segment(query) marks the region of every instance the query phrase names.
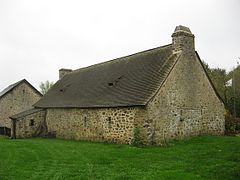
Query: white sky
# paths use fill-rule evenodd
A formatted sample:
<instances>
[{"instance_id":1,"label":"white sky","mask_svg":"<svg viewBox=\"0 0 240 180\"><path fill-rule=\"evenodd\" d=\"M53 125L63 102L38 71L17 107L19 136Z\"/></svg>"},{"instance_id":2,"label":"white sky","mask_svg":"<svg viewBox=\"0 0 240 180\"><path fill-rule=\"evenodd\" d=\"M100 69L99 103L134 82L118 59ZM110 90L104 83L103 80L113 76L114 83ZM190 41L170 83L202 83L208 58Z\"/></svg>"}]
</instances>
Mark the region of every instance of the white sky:
<instances>
[{"instance_id":1,"label":"white sky","mask_svg":"<svg viewBox=\"0 0 240 180\"><path fill-rule=\"evenodd\" d=\"M164 1L160 0L82 0L75 1L71 0L0 0L0 90L15 82L25 78L38 89L40 82L48 80L56 82L58 79L58 70L61 68L67 68L76 69L130 54L160 46L171 43L171 35L177 25L184 25L190 28L195 37L195 45L200 57L212 67L225 68L230 71L240 56L240 0L169 0Z\"/></svg>"}]
</instances>

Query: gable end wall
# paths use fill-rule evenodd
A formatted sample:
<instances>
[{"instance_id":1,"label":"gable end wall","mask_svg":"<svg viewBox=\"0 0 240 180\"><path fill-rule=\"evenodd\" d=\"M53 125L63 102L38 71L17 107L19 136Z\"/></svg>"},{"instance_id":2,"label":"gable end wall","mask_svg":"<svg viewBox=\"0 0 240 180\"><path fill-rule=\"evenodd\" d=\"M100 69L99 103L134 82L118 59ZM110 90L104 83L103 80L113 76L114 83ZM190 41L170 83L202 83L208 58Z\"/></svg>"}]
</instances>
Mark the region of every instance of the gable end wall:
<instances>
[{"instance_id":1,"label":"gable end wall","mask_svg":"<svg viewBox=\"0 0 240 180\"><path fill-rule=\"evenodd\" d=\"M9 117L13 115L24 111L31 108L33 104L37 102L41 97L41 96L26 83L22 83L16 87L11 91L0 99L0 127L6 127L11 128L11 121Z\"/></svg>"},{"instance_id":2,"label":"gable end wall","mask_svg":"<svg viewBox=\"0 0 240 180\"><path fill-rule=\"evenodd\" d=\"M218 135L223 135L225 127L224 109L224 105L215 92L205 73L205 72L195 53L182 53L178 61L161 88L154 98L149 102L146 108L145 126L141 127L143 133L144 140L150 143L160 144L164 141L203 134Z\"/></svg>"}]
</instances>

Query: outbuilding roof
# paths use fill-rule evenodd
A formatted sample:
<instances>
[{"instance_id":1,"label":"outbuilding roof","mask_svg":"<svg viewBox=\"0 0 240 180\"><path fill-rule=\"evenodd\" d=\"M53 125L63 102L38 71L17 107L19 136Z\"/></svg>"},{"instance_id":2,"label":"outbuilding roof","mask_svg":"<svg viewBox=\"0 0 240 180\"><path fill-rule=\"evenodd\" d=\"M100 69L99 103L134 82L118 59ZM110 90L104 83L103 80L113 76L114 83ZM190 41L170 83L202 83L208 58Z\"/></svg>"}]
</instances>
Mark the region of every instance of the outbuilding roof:
<instances>
[{"instance_id":1,"label":"outbuilding roof","mask_svg":"<svg viewBox=\"0 0 240 180\"><path fill-rule=\"evenodd\" d=\"M31 108L33 109L29 109L25 111L21 112L10 117L12 119L17 119L22 118L29 115L33 114L37 112L43 111L43 109Z\"/></svg>"},{"instance_id":2,"label":"outbuilding roof","mask_svg":"<svg viewBox=\"0 0 240 180\"><path fill-rule=\"evenodd\" d=\"M76 70L66 75L61 79L49 90L47 94L40 99L34 106L41 108L72 108L111 107L134 106L141 106L146 104L155 94L167 76L169 71L178 57L178 54L172 54L172 44L160 47L137 53L129 56L123 57L102 63Z\"/></svg>"}]
</instances>

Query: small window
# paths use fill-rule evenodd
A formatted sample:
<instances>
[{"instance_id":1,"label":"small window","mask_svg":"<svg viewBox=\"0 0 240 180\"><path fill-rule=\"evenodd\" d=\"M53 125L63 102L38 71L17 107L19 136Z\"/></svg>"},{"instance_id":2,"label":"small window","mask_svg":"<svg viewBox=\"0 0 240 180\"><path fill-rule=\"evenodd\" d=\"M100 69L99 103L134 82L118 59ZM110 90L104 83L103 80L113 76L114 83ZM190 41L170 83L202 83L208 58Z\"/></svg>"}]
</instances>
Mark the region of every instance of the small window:
<instances>
[{"instance_id":1,"label":"small window","mask_svg":"<svg viewBox=\"0 0 240 180\"><path fill-rule=\"evenodd\" d=\"M112 124L111 117L109 117L107 118L108 128L112 128Z\"/></svg>"},{"instance_id":2,"label":"small window","mask_svg":"<svg viewBox=\"0 0 240 180\"><path fill-rule=\"evenodd\" d=\"M108 86L113 86L115 84L111 83L108 83Z\"/></svg>"},{"instance_id":3,"label":"small window","mask_svg":"<svg viewBox=\"0 0 240 180\"><path fill-rule=\"evenodd\" d=\"M83 121L84 127L87 127L87 118L88 117L84 116Z\"/></svg>"},{"instance_id":4,"label":"small window","mask_svg":"<svg viewBox=\"0 0 240 180\"><path fill-rule=\"evenodd\" d=\"M35 122L34 123L34 119L31 119L29 125L30 126L34 126Z\"/></svg>"}]
</instances>

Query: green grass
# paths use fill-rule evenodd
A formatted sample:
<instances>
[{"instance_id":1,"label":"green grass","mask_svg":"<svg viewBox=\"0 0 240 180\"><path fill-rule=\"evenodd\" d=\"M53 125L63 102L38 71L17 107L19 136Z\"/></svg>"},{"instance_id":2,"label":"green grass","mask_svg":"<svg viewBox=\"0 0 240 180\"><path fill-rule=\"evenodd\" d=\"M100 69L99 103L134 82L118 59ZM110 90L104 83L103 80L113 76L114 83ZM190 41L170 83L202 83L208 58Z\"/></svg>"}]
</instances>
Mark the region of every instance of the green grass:
<instances>
[{"instance_id":1,"label":"green grass","mask_svg":"<svg viewBox=\"0 0 240 180\"><path fill-rule=\"evenodd\" d=\"M6 138L0 137L0 179L94 179L144 179L148 180L153 179L222 179L240 179L240 137L215 137L203 136L184 140L171 142L168 147L152 147L138 148L126 145L122 145L73 141L54 139L23 139L11 140Z\"/></svg>"}]
</instances>

